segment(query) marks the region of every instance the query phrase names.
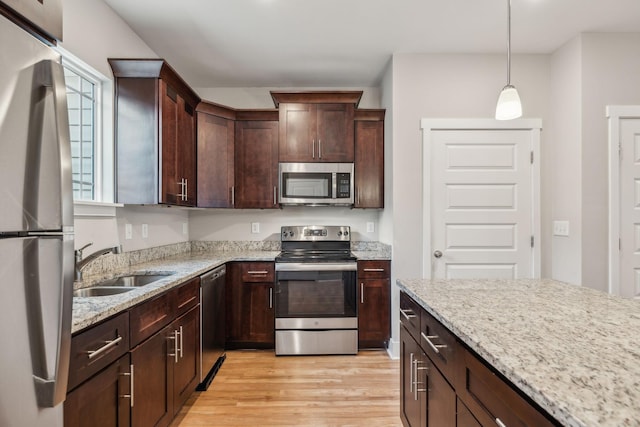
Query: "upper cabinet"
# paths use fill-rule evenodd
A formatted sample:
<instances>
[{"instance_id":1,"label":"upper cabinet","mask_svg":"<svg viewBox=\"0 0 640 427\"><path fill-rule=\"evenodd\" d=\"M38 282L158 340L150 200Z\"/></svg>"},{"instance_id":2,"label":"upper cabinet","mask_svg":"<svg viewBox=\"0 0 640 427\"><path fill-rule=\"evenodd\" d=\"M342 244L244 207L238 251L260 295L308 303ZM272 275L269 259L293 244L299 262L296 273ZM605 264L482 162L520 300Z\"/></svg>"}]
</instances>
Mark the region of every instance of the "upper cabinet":
<instances>
[{"instance_id":1,"label":"upper cabinet","mask_svg":"<svg viewBox=\"0 0 640 427\"><path fill-rule=\"evenodd\" d=\"M234 160L235 152L235 112L229 108L208 102L201 102L197 108L197 207L230 208L234 206L235 196L234 171L235 164Z\"/></svg>"},{"instance_id":2,"label":"upper cabinet","mask_svg":"<svg viewBox=\"0 0 640 427\"><path fill-rule=\"evenodd\" d=\"M116 144L116 202L128 204L165 204L187 206L196 206L197 201L196 192L197 185L196 166L196 132L195 109L201 99L163 59L108 59L115 78Z\"/></svg>"},{"instance_id":3,"label":"upper cabinet","mask_svg":"<svg viewBox=\"0 0 640 427\"><path fill-rule=\"evenodd\" d=\"M354 166L355 186L354 208L384 208L384 122L385 110L362 110L356 110L355 125L355 159Z\"/></svg>"},{"instance_id":4,"label":"upper cabinet","mask_svg":"<svg viewBox=\"0 0 640 427\"><path fill-rule=\"evenodd\" d=\"M363 91L325 92L275 92L271 91L272 98L279 111L279 162L354 162L354 112Z\"/></svg>"}]
</instances>

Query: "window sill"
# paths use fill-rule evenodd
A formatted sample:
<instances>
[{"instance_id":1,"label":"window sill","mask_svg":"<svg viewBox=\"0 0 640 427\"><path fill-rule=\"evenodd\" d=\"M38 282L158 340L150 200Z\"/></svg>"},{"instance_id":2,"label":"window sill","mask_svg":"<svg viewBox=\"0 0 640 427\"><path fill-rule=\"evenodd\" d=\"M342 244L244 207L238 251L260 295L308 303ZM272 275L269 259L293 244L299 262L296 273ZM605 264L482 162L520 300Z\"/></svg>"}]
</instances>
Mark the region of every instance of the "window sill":
<instances>
[{"instance_id":1,"label":"window sill","mask_svg":"<svg viewBox=\"0 0 640 427\"><path fill-rule=\"evenodd\" d=\"M116 208L125 206L123 204L99 202L83 201L74 201L74 217L116 217Z\"/></svg>"}]
</instances>

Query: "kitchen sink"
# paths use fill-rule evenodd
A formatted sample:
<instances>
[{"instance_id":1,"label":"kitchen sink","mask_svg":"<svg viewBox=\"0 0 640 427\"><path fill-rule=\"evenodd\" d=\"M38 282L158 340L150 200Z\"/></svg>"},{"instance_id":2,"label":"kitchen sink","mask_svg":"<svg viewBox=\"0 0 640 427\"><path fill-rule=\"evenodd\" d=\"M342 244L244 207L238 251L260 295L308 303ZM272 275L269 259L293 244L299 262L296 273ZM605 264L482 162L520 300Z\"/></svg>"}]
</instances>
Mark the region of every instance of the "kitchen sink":
<instances>
[{"instance_id":1,"label":"kitchen sink","mask_svg":"<svg viewBox=\"0 0 640 427\"><path fill-rule=\"evenodd\" d=\"M155 282L175 273L172 272L163 272L161 273L155 273L145 274L143 273L126 275L104 280L92 286L75 290L73 294L74 297L91 297L115 295L127 292L139 287Z\"/></svg>"},{"instance_id":2,"label":"kitchen sink","mask_svg":"<svg viewBox=\"0 0 640 427\"><path fill-rule=\"evenodd\" d=\"M119 287L95 286L86 288L78 289L73 292L73 297L87 297L108 296L115 295L127 292L132 290L135 288L129 287L130 288Z\"/></svg>"},{"instance_id":3,"label":"kitchen sink","mask_svg":"<svg viewBox=\"0 0 640 427\"><path fill-rule=\"evenodd\" d=\"M105 280L96 284L95 287L115 287L130 288L143 286L162 279L174 273L154 273L152 274L135 274L127 275Z\"/></svg>"}]
</instances>

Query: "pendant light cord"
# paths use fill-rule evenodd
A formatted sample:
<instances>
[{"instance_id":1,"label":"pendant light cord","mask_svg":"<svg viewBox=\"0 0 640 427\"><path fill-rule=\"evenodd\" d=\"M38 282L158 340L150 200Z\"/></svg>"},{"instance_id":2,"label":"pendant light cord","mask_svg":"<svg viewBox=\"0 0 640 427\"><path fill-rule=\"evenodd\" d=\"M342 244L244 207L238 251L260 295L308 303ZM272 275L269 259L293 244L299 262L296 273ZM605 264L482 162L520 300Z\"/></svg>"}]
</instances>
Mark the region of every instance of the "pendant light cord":
<instances>
[{"instance_id":1,"label":"pendant light cord","mask_svg":"<svg viewBox=\"0 0 640 427\"><path fill-rule=\"evenodd\" d=\"M507 37L507 85L510 86L511 60L511 0L507 0L508 6L508 14Z\"/></svg>"}]
</instances>

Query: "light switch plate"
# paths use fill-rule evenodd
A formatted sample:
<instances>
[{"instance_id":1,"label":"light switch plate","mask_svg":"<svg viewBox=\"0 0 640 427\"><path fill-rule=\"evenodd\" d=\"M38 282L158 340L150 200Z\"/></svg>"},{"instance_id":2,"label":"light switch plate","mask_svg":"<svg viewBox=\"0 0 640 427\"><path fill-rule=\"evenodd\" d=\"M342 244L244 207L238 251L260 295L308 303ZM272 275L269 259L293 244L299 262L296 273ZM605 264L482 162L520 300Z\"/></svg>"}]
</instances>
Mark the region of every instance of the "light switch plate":
<instances>
[{"instance_id":1,"label":"light switch plate","mask_svg":"<svg viewBox=\"0 0 640 427\"><path fill-rule=\"evenodd\" d=\"M146 239L147 237L148 239L148 224L142 224L141 229L142 238Z\"/></svg>"},{"instance_id":2,"label":"light switch plate","mask_svg":"<svg viewBox=\"0 0 640 427\"><path fill-rule=\"evenodd\" d=\"M251 232L252 234L256 234L260 232L260 224L256 222L252 223L251 224Z\"/></svg>"},{"instance_id":3,"label":"light switch plate","mask_svg":"<svg viewBox=\"0 0 640 427\"><path fill-rule=\"evenodd\" d=\"M375 230L375 226L374 222L367 222L366 225L366 231L369 233L373 233Z\"/></svg>"},{"instance_id":4,"label":"light switch plate","mask_svg":"<svg viewBox=\"0 0 640 427\"><path fill-rule=\"evenodd\" d=\"M554 221L553 224L553 235L556 236L569 236L569 221Z\"/></svg>"}]
</instances>

